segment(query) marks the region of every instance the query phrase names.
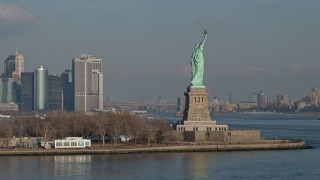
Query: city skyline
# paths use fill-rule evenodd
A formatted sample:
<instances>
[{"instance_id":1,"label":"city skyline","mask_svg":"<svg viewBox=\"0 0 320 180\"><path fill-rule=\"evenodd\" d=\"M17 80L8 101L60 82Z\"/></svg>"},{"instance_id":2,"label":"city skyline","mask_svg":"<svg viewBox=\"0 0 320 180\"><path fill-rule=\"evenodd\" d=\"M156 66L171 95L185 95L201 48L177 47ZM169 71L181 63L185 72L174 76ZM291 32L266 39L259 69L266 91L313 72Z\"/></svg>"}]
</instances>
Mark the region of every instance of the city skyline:
<instances>
[{"instance_id":1,"label":"city skyline","mask_svg":"<svg viewBox=\"0 0 320 180\"><path fill-rule=\"evenodd\" d=\"M251 100L253 93L263 91L271 98L284 91L290 100L296 100L309 94L311 87L320 87L320 75L317 71L320 67L320 53L317 49L320 41L318 34L320 26L317 22L319 2L315 1L277 1L259 2L251 0L241 1L214 1L204 0L196 4L192 1L153 1L139 0L134 2L128 1L107 1L94 0L89 2L82 0L43 2L39 0L33 0L26 2L15 0L0 2L0 58L3 62L9 55L14 53L16 47L22 52L25 58L25 72L30 72L40 65L47 66L50 74L61 74L66 68L71 69L71 59L85 53L95 55L103 60L105 96L138 102L155 99L159 96L170 100L182 95L189 83L191 74L190 65L190 56L194 45L201 36L202 28L207 28L210 34L204 51L205 59L205 71L204 84L208 89L210 97L217 97L223 100L228 100L230 91L235 102Z\"/></svg>"}]
</instances>

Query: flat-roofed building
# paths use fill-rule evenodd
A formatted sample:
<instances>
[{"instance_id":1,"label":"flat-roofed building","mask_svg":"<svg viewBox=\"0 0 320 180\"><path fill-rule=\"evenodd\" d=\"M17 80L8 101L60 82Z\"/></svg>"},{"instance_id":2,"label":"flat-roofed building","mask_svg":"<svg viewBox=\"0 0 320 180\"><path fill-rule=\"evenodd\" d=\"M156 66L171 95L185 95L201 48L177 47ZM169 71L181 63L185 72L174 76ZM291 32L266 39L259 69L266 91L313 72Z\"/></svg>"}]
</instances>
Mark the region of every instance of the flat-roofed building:
<instances>
[{"instance_id":1,"label":"flat-roofed building","mask_svg":"<svg viewBox=\"0 0 320 180\"><path fill-rule=\"evenodd\" d=\"M67 138L63 139L54 140L54 148L82 148L91 147L91 140L87 139L83 139L82 137L65 137Z\"/></svg>"},{"instance_id":2,"label":"flat-roofed building","mask_svg":"<svg viewBox=\"0 0 320 180\"><path fill-rule=\"evenodd\" d=\"M27 112L29 112L33 110L33 100L34 94L33 90L34 82L34 73L32 72L22 72L21 75L21 80L20 99L20 111Z\"/></svg>"},{"instance_id":3,"label":"flat-roofed building","mask_svg":"<svg viewBox=\"0 0 320 180\"><path fill-rule=\"evenodd\" d=\"M63 109L63 94L62 79L60 76L54 75L49 75L48 78L48 109L51 110L62 111Z\"/></svg>"},{"instance_id":4,"label":"flat-roofed building","mask_svg":"<svg viewBox=\"0 0 320 180\"><path fill-rule=\"evenodd\" d=\"M243 101L238 103L239 110L248 110L257 106L257 103L252 101Z\"/></svg>"},{"instance_id":5,"label":"flat-roofed building","mask_svg":"<svg viewBox=\"0 0 320 180\"><path fill-rule=\"evenodd\" d=\"M74 107L73 106L73 102L74 96L73 98L72 83L72 72L69 68L62 73L61 74L62 85L63 91L63 109L66 111L73 111Z\"/></svg>"},{"instance_id":6,"label":"flat-roofed building","mask_svg":"<svg viewBox=\"0 0 320 180\"><path fill-rule=\"evenodd\" d=\"M17 83L14 78L0 78L0 103L17 103L18 87Z\"/></svg>"},{"instance_id":7,"label":"flat-roofed building","mask_svg":"<svg viewBox=\"0 0 320 180\"><path fill-rule=\"evenodd\" d=\"M103 79L102 64L102 60L95 57L91 55L81 55L81 57L77 59L72 59L72 78L74 97L74 111L85 112L89 112L95 110L103 110Z\"/></svg>"}]
</instances>

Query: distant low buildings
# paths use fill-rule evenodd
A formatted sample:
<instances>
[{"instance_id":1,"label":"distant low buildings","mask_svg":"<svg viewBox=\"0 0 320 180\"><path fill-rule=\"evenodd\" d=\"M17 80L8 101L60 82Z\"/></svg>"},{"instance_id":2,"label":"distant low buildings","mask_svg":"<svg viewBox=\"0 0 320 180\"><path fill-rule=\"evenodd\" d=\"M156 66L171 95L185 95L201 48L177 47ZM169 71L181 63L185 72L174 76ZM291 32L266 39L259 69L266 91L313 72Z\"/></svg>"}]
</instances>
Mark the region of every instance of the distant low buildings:
<instances>
[{"instance_id":1,"label":"distant low buildings","mask_svg":"<svg viewBox=\"0 0 320 180\"><path fill-rule=\"evenodd\" d=\"M281 93L277 95L277 105L284 106L289 105L288 95L284 93Z\"/></svg>"},{"instance_id":2,"label":"distant low buildings","mask_svg":"<svg viewBox=\"0 0 320 180\"><path fill-rule=\"evenodd\" d=\"M320 88L312 88L310 91L310 104L313 105L317 105L319 104L320 96Z\"/></svg>"},{"instance_id":3,"label":"distant low buildings","mask_svg":"<svg viewBox=\"0 0 320 180\"><path fill-rule=\"evenodd\" d=\"M297 110L299 111L305 108L306 107L306 103L304 102L298 102L297 105Z\"/></svg>"},{"instance_id":4,"label":"distant low buildings","mask_svg":"<svg viewBox=\"0 0 320 180\"><path fill-rule=\"evenodd\" d=\"M217 97L214 97L212 100L212 104L210 101L209 103L209 107L211 107L210 111L213 112L217 112L221 110L220 103Z\"/></svg>"},{"instance_id":5,"label":"distant low buildings","mask_svg":"<svg viewBox=\"0 0 320 180\"><path fill-rule=\"evenodd\" d=\"M266 96L263 92L259 92L258 94L257 92L257 105L258 107L262 107L264 108L268 106L268 99L267 94Z\"/></svg>"},{"instance_id":6,"label":"distant low buildings","mask_svg":"<svg viewBox=\"0 0 320 180\"><path fill-rule=\"evenodd\" d=\"M241 101L243 102L239 102L238 105L239 110L249 110L256 107L257 105L257 103L253 101Z\"/></svg>"},{"instance_id":7,"label":"distant low buildings","mask_svg":"<svg viewBox=\"0 0 320 180\"><path fill-rule=\"evenodd\" d=\"M237 104L231 103L228 101L224 102L220 102L215 96L210 104L209 102L209 107L211 112L236 112L238 108Z\"/></svg>"},{"instance_id":8,"label":"distant low buildings","mask_svg":"<svg viewBox=\"0 0 320 180\"><path fill-rule=\"evenodd\" d=\"M236 104L230 103L228 100L227 102L221 103L221 112L236 112L238 107L237 106Z\"/></svg>"}]
</instances>

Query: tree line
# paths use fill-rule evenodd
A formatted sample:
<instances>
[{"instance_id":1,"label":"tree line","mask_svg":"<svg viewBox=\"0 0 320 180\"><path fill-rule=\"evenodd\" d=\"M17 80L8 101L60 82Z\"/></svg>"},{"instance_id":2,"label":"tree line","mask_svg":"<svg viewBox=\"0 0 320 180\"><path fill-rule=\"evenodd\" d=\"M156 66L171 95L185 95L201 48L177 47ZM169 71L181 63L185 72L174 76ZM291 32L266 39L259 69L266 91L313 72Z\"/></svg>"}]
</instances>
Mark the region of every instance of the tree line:
<instances>
[{"instance_id":1,"label":"tree line","mask_svg":"<svg viewBox=\"0 0 320 180\"><path fill-rule=\"evenodd\" d=\"M172 133L172 128L164 119L153 119L141 118L134 116L128 112L120 113L122 114L108 113L93 113L89 115L82 113L66 113L60 112L53 115L49 115L45 117L40 117L36 116L32 117L13 117L0 121L0 138L10 138L17 137L15 138L30 137L42 137L45 143L55 139L62 139L66 137L84 137L82 138L96 137L101 141L103 146L105 145L105 137L109 137L112 139L113 145L117 145L120 134L130 138L135 143L145 143L149 145L152 143L160 143L164 141L174 141L174 137Z\"/></svg>"}]
</instances>

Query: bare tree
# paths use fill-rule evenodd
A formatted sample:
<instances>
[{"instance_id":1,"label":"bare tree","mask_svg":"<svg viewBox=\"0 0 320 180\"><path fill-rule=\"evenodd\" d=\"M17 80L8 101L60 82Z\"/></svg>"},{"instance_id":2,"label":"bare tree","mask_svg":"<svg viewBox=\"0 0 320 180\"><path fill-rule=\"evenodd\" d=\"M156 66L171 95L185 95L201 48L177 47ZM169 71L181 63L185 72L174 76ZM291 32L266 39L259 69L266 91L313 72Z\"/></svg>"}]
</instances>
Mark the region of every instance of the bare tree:
<instances>
[{"instance_id":1,"label":"bare tree","mask_svg":"<svg viewBox=\"0 0 320 180\"><path fill-rule=\"evenodd\" d=\"M124 120L125 116L114 114L110 114L112 113L108 114L109 119L108 122L108 134L112 137L113 141L113 142L114 147L117 143L117 140L121 134L123 131L124 133Z\"/></svg>"},{"instance_id":2,"label":"bare tree","mask_svg":"<svg viewBox=\"0 0 320 180\"><path fill-rule=\"evenodd\" d=\"M135 145L137 142L138 138L142 135L143 131L143 125L141 119L137 118L138 117L131 116L130 118L128 117L125 122L125 125L126 135L130 136L133 138Z\"/></svg>"},{"instance_id":3,"label":"bare tree","mask_svg":"<svg viewBox=\"0 0 320 180\"><path fill-rule=\"evenodd\" d=\"M53 123L51 119L48 117L49 118L41 119L40 122L40 126L39 131L40 133L44 139L45 145L47 145L48 140L50 140L54 135Z\"/></svg>"},{"instance_id":4,"label":"bare tree","mask_svg":"<svg viewBox=\"0 0 320 180\"><path fill-rule=\"evenodd\" d=\"M103 148L105 145L105 138L107 131L108 119L106 114L104 113L102 113L100 114L93 117L95 118L91 119L92 126L94 130L94 134L99 135L101 137L102 141Z\"/></svg>"},{"instance_id":5,"label":"bare tree","mask_svg":"<svg viewBox=\"0 0 320 180\"><path fill-rule=\"evenodd\" d=\"M70 128L68 122L68 118L65 114L61 114L60 112L59 116L60 115L59 117L55 117L54 120L54 125L56 129L58 137L62 138L62 139L69 135L70 131Z\"/></svg>"},{"instance_id":6,"label":"bare tree","mask_svg":"<svg viewBox=\"0 0 320 180\"><path fill-rule=\"evenodd\" d=\"M5 138L12 138L14 129L13 121L12 120L8 120L6 121L2 121L0 125L0 128L1 136Z\"/></svg>"},{"instance_id":7,"label":"bare tree","mask_svg":"<svg viewBox=\"0 0 320 180\"><path fill-rule=\"evenodd\" d=\"M145 118L143 122L144 128L144 136L147 140L147 145L150 146L151 146L151 141L155 141L155 135L157 134L157 130L158 130L156 126L155 120L146 119Z\"/></svg>"},{"instance_id":8,"label":"bare tree","mask_svg":"<svg viewBox=\"0 0 320 180\"><path fill-rule=\"evenodd\" d=\"M39 133L40 123L40 118L38 117L34 117L34 123L33 121L34 127L34 129L35 137L39 137Z\"/></svg>"},{"instance_id":9,"label":"bare tree","mask_svg":"<svg viewBox=\"0 0 320 180\"><path fill-rule=\"evenodd\" d=\"M80 136L81 132L81 125L80 127L78 122L81 121L79 120L85 117L85 114L83 113L75 112L77 113L72 113L69 118L68 121L68 125L70 129L70 136Z\"/></svg>"},{"instance_id":10,"label":"bare tree","mask_svg":"<svg viewBox=\"0 0 320 180\"><path fill-rule=\"evenodd\" d=\"M25 130L25 135L33 137L39 137L39 126L40 126L39 124L40 118L34 117L23 117L18 119L24 122Z\"/></svg>"},{"instance_id":11,"label":"bare tree","mask_svg":"<svg viewBox=\"0 0 320 180\"><path fill-rule=\"evenodd\" d=\"M94 130L93 131L94 127L93 129L93 123L90 122L94 120L94 119L99 118L99 115L95 114L93 115L85 115L78 118L77 123L77 128L79 132L80 132L82 137L85 138L91 134L92 134Z\"/></svg>"},{"instance_id":12,"label":"bare tree","mask_svg":"<svg viewBox=\"0 0 320 180\"><path fill-rule=\"evenodd\" d=\"M155 125L153 125L157 128L155 136L155 142L162 142L165 138L167 136L168 132L171 132L172 130L172 129L168 123L163 119L157 119L154 121Z\"/></svg>"}]
</instances>

